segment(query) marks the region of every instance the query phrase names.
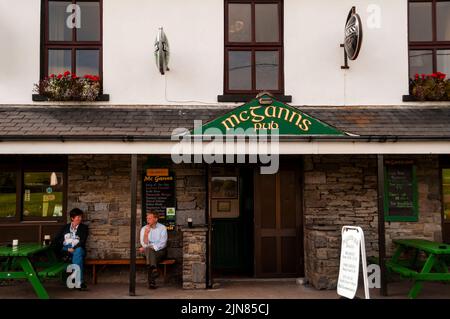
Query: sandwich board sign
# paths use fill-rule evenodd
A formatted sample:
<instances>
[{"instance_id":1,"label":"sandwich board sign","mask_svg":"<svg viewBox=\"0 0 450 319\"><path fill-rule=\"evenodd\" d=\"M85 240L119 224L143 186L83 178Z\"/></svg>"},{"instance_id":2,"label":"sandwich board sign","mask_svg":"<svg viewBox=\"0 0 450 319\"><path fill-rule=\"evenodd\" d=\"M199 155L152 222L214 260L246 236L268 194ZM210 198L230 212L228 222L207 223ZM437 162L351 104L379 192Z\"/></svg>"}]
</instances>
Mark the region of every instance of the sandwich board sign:
<instances>
[{"instance_id":1,"label":"sandwich board sign","mask_svg":"<svg viewBox=\"0 0 450 319\"><path fill-rule=\"evenodd\" d=\"M341 296L351 299L355 297L358 286L359 271L360 259L363 266L363 273L365 293L365 298L370 300L367 273L367 267L365 246L363 230L359 227L349 226L344 226L342 229L342 240L340 262L339 274L337 288L337 293Z\"/></svg>"}]
</instances>

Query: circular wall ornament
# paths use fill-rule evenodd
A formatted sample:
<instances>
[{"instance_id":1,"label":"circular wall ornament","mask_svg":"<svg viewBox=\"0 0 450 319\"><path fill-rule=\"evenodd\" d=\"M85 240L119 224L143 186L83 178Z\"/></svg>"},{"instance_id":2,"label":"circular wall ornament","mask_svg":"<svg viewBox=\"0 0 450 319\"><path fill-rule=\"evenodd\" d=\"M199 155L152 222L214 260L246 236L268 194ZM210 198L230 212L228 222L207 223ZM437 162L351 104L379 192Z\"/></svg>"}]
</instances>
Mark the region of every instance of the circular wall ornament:
<instances>
[{"instance_id":1,"label":"circular wall ornament","mask_svg":"<svg viewBox=\"0 0 450 319\"><path fill-rule=\"evenodd\" d=\"M350 60L356 60L358 56L360 51L363 38L363 33L361 20L360 16L356 12L355 6L353 7L349 13L346 23L345 28L345 38L344 45L345 51L347 55Z\"/></svg>"}]
</instances>

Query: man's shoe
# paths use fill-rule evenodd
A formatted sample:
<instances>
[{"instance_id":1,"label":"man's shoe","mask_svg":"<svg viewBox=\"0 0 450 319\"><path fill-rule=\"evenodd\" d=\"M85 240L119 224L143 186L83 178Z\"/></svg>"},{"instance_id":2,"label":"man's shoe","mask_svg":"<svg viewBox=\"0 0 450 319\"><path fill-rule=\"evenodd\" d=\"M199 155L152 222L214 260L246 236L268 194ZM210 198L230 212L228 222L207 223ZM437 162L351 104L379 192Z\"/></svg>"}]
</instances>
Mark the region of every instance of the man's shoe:
<instances>
[{"instance_id":1,"label":"man's shoe","mask_svg":"<svg viewBox=\"0 0 450 319\"><path fill-rule=\"evenodd\" d=\"M85 283L81 283L80 288L77 288L77 290L82 291L86 291L87 289L87 285Z\"/></svg>"}]
</instances>

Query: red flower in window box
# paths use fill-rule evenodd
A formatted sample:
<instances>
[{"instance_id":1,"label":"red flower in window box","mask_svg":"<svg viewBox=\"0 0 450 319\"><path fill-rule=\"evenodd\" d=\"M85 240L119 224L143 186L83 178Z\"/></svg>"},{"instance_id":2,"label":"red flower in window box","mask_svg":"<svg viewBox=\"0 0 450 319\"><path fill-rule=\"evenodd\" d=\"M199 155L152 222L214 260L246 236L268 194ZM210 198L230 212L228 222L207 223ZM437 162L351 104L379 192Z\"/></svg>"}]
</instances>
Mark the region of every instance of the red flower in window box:
<instances>
[{"instance_id":1,"label":"red flower in window box","mask_svg":"<svg viewBox=\"0 0 450 319\"><path fill-rule=\"evenodd\" d=\"M436 72L428 75L422 74L420 79L417 75L414 80L411 80L410 85L410 89L411 93L417 100L424 101L450 101L450 81L448 78L446 81L446 74L440 72Z\"/></svg>"},{"instance_id":2,"label":"red flower in window box","mask_svg":"<svg viewBox=\"0 0 450 319\"><path fill-rule=\"evenodd\" d=\"M51 101L95 101L99 95L101 86L99 76L87 75L81 78L67 71L56 76L53 73L49 78L45 78L35 85L34 91L41 95L46 96Z\"/></svg>"}]
</instances>

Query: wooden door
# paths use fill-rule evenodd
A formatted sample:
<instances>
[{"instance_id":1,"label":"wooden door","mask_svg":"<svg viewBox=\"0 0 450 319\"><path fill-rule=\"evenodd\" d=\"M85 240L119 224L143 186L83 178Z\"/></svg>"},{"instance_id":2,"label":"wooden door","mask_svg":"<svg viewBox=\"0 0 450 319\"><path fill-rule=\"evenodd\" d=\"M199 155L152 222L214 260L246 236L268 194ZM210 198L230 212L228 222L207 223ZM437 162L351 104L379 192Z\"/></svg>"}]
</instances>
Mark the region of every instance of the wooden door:
<instances>
[{"instance_id":1,"label":"wooden door","mask_svg":"<svg viewBox=\"0 0 450 319\"><path fill-rule=\"evenodd\" d=\"M255 172L254 177L255 219L255 277L287 277L302 276L304 271L303 262L303 243L300 176L299 161L295 163L280 163L280 171L275 175L261 175L258 167Z\"/></svg>"}]
</instances>

